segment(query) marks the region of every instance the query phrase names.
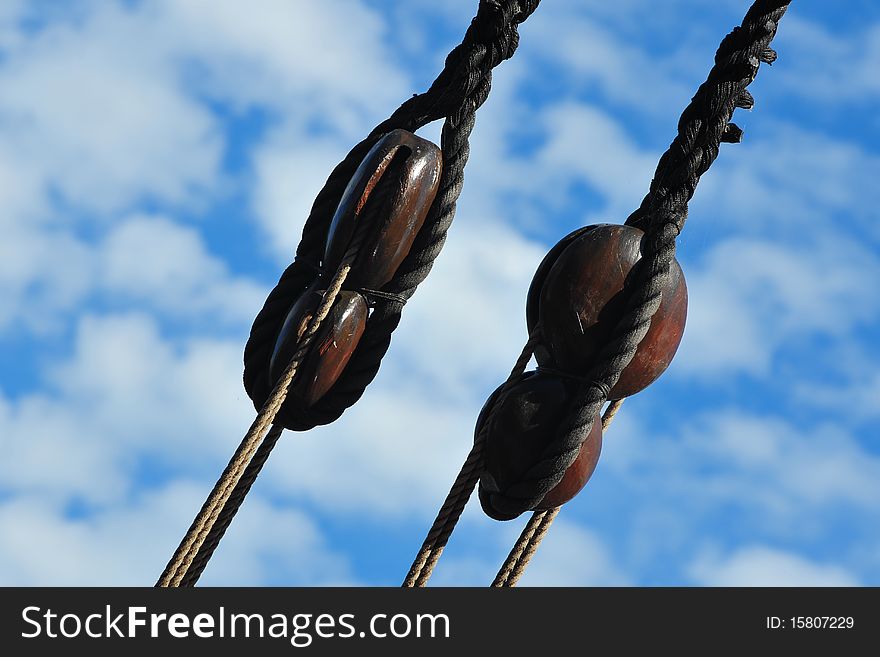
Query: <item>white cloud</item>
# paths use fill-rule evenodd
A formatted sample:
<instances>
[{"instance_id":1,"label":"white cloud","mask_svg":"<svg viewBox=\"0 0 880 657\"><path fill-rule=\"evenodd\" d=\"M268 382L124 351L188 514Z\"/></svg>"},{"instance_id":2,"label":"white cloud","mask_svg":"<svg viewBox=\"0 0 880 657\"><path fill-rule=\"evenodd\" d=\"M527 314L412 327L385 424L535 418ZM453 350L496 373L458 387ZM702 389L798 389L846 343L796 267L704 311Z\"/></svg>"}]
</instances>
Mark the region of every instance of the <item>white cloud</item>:
<instances>
[{"instance_id":1,"label":"white cloud","mask_svg":"<svg viewBox=\"0 0 880 657\"><path fill-rule=\"evenodd\" d=\"M244 13L237 2L165 3L169 17L187 35L198 35L187 42L188 56L199 57L208 77L198 83L208 94L240 107L256 106L270 113L272 130L253 152L254 180L253 205L259 226L268 241L266 251L280 262L290 262L313 201L336 164L343 159L349 149L414 93L399 62L394 61L384 42L388 28L379 15L355 0L304 5L272 0Z\"/></svg>"},{"instance_id":2,"label":"white cloud","mask_svg":"<svg viewBox=\"0 0 880 657\"><path fill-rule=\"evenodd\" d=\"M390 389L377 383L369 388L362 401L331 426L314 430L306 434L286 433L266 468L265 479L277 491L298 497L304 496L327 512L354 515L369 512L375 516L398 517L439 507L472 444L472 420L458 408L431 399L430 392L408 391L404 388Z\"/></svg>"},{"instance_id":3,"label":"white cloud","mask_svg":"<svg viewBox=\"0 0 880 657\"><path fill-rule=\"evenodd\" d=\"M628 39L617 31L608 30L602 21L608 17L587 16L602 12L591 8L587 9L577 3L566 4L542 6L528 26L529 40L524 46L524 51L548 60L558 76L567 82L567 93L600 93L615 103L621 103L647 114L662 112L679 104L682 97L686 102L689 86L677 80L670 65L675 55L651 53L637 38ZM612 12L618 15L623 5L616 2ZM631 13L644 11L643 7L637 7Z\"/></svg>"},{"instance_id":4,"label":"white cloud","mask_svg":"<svg viewBox=\"0 0 880 657\"><path fill-rule=\"evenodd\" d=\"M871 17L865 16L858 26L844 36L818 23L805 18L793 11L785 20L785 29L780 31L778 46L785 54L785 69L780 82L786 94L794 94L830 105L870 99L880 93L880 85L876 73L880 60L880 23L877 16Z\"/></svg>"},{"instance_id":5,"label":"white cloud","mask_svg":"<svg viewBox=\"0 0 880 657\"><path fill-rule=\"evenodd\" d=\"M231 276L227 266L207 251L200 234L195 229L182 226L164 217L142 215L132 217L114 226L99 248L99 285L115 297L140 306L148 305L168 314L194 318L206 322L232 323L247 327L262 305L266 292L252 282Z\"/></svg>"},{"instance_id":6,"label":"white cloud","mask_svg":"<svg viewBox=\"0 0 880 657\"><path fill-rule=\"evenodd\" d=\"M277 250L289 258L305 213L295 214L297 207L307 208L329 171L345 151L346 144L396 108L410 93L403 75L382 42L386 27L380 17L357 1L344 0L333 4L303 6L271 1L244 13L236 2L178 3L128 7L88 2L73 21L62 15L26 39L16 40L0 64L0 84L5 91L0 107L0 182L13 193L3 201L2 222L16 224L35 217L45 222L63 207L63 222L108 217L112 219L141 200L175 207L203 202L207 194L222 195L230 182L219 173L225 142L220 117L209 108L207 101L232 105L237 113L254 106L282 120L296 134L292 154L309 164L296 171L282 165L276 177L278 142L273 140L258 172L258 209ZM337 137L328 156L315 161L313 148L303 150L308 130L318 121ZM300 187L298 173L307 173L313 184ZM293 231L283 229L294 215ZM285 208L292 195L297 202ZM343 11L347 21L336 20Z\"/></svg>"},{"instance_id":7,"label":"white cloud","mask_svg":"<svg viewBox=\"0 0 880 657\"><path fill-rule=\"evenodd\" d=\"M149 586L155 582L190 521L190 510L199 506L203 492L202 487L180 481L149 492L84 517L68 516L61 508L34 497L22 497L0 503L0 525L14 529L0 533L0 580L4 585L101 586ZM297 510L278 510L255 495L217 552L200 583L210 585L258 585L281 581L293 585L328 585L354 582L347 561L331 549L313 521Z\"/></svg>"},{"instance_id":8,"label":"white cloud","mask_svg":"<svg viewBox=\"0 0 880 657\"><path fill-rule=\"evenodd\" d=\"M172 71L163 67L156 49L131 46L151 41L152 31L109 4L80 24L54 25L41 31L6 57L0 67L0 84L5 90L0 108L5 128L0 136L0 154L36 180L45 193L54 192L69 206L92 212L109 212L145 198L158 198L176 203L191 200L193 192L213 184L222 150L216 121L206 109L180 92Z\"/></svg>"},{"instance_id":9,"label":"white cloud","mask_svg":"<svg viewBox=\"0 0 880 657\"><path fill-rule=\"evenodd\" d=\"M5 489L32 491L51 499L81 498L104 505L138 485L137 472L142 467L200 472L212 476L225 462L253 418L251 407L241 387L241 351L238 342L199 338L170 344L161 337L154 320L139 314L115 317L85 317L78 328L74 352L70 358L47 368L48 387L38 392L0 400L0 441L7 456L0 464Z\"/></svg>"},{"instance_id":10,"label":"white cloud","mask_svg":"<svg viewBox=\"0 0 880 657\"><path fill-rule=\"evenodd\" d=\"M4 239L0 241L0 294L4 301L0 306L0 331L27 329L44 335L59 330L59 313L73 311L89 291L93 283L95 266L91 248L62 228L39 231L27 226L12 226L4 232Z\"/></svg>"},{"instance_id":11,"label":"white cloud","mask_svg":"<svg viewBox=\"0 0 880 657\"><path fill-rule=\"evenodd\" d=\"M828 411L843 408L847 409L844 420L848 422L871 422L880 418L880 373L873 372L873 367L859 367L859 372L853 373L847 382L835 385L807 383L799 384L795 390L795 397L800 403L812 404Z\"/></svg>"},{"instance_id":12,"label":"white cloud","mask_svg":"<svg viewBox=\"0 0 880 657\"><path fill-rule=\"evenodd\" d=\"M462 194L458 223L496 218L505 224L524 228L530 234L537 234L552 244L574 227L599 222L622 223L641 201L648 188L660 153L642 147L619 118L596 104L551 95L536 108L528 94L535 74L527 68L527 58L523 64L506 70L493 85L493 92L483 109L471 140L472 154L466 174L467 183ZM589 192L589 202L581 200L569 210L569 204L580 196L585 187ZM520 147L524 142L529 146L524 152Z\"/></svg>"},{"instance_id":13,"label":"white cloud","mask_svg":"<svg viewBox=\"0 0 880 657\"><path fill-rule=\"evenodd\" d=\"M672 436L646 430L645 421L632 415L634 408L630 406L626 424L615 426L615 440L606 445L604 463L655 507L687 503L691 513L742 512L755 523L756 531L788 531L791 535L822 530L814 520L826 512L842 513L857 510L864 514L876 515L876 501L880 495L880 458L863 448L855 437L832 422L802 428L781 416L760 415L732 409L715 409L680 422Z\"/></svg>"},{"instance_id":14,"label":"white cloud","mask_svg":"<svg viewBox=\"0 0 880 657\"><path fill-rule=\"evenodd\" d=\"M371 120L394 109L407 95L406 83L381 43L385 28L380 18L358 2L345 0L332 5L301 6L275 0L244 12L236 2L165 3L127 8L93 2L77 21L56 21L11 49L0 65L0 81L5 91L0 111L7 128L0 136L0 159L13 163L44 189L57 191L68 204L93 212L111 212L143 199L183 204L216 187L224 137L217 116L206 106L204 94L242 109L256 103L304 123L321 119L339 130L364 131L364 113ZM341 10L348 16L345 22L335 20Z\"/></svg>"},{"instance_id":15,"label":"white cloud","mask_svg":"<svg viewBox=\"0 0 880 657\"><path fill-rule=\"evenodd\" d=\"M864 281L880 279L880 257L860 244L844 238L827 236L823 241L804 248L757 239L733 238L723 241L710 250L702 263L686 268L689 293L689 313L686 330L673 372L682 375L692 374L711 376L741 372L767 377L779 352L795 339L818 335L844 340L859 326L872 322L880 306L880 299L864 294Z\"/></svg>"},{"instance_id":16,"label":"white cloud","mask_svg":"<svg viewBox=\"0 0 880 657\"><path fill-rule=\"evenodd\" d=\"M126 473L117 467L119 445L95 433L91 427L83 425L81 412L74 408L56 404L44 396L11 401L0 397L0 444L6 454L0 466L3 492L24 491L38 494L45 499L109 500L124 494L128 486Z\"/></svg>"},{"instance_id":17,"label":"white cloud","mask_svg":"<svg viewBox=\"0 0 880 657\"><path fill-rule=\"evenodd\" d=\"M719 414L689 439L703 441L708 453L718 464L727 463L733 468L741 468L766 475L765 484L768 488L778 487L793 499L794 505L805 504L820 507L827 504L843 502L873 509L880 490L880 459L867 453L850 436L831 425L821 425L810 431L799 431L783 421L730 414Z\"/></svg>"},{"instance_id":18,"label":"white cloud","mask_svg":"<svg viewBox=\"0 0 880 657\"><path fill-rule=\"evenodd\" d=\"M742 548L725 556L712 551L701 554L690 567L690 575L697 584L705 586L734 587L760 586L793 587L837 586L859 586L859 580L845 568L837 565L819 563L794 553L771 548L757 545Z\"/></svg>"},{"instance_id":19,"label":"white cloud","mask_svg":"<svg viewBox=\"0 0 880 657\"><path fill-rule=\"evenodd\" d=\"M22 37L19 25L27 7L25 0L8 0L0 5L0 51L15 47Z\"/></svg>"},{"instance_id":20,"label":"white cloud","mask_svg":"<svg viewBox=\"0 0 880 657\"><path fill-rule=\"evenodd\" d=\"M256 186L254 193L254 204L261 228L267 239L265 250L280 263L289 263L293 258L314 199L323 186L330 172L345 155L346 151L340 140L299 138L286 143L279 137L262 147L255 156Z\"/></svg>"},{"instance_id":21,"label":"white cloud","mask_svg":"<svg viewBox=\"0 0 880 657\"><path fill-rule=\"evenodd\" d=\"M234 276L224 262L208 251L199 232L162 216L135 215L113 224L96 242L80 239L64 229L29 226L14 227L6 234L9 239L0 243L0 290L7 301L0 311L0 329L16 330L24 327L42 334L56 330L85 302L97 298L131 307L148 308L167 317L183 318L204 326L244 328L249 325L261 306L266 293L263 288L246 279Z\"/></svg>"},{"instance_id":22,"label":"white cloud","mask_svg":"<svg viewBox=\"0 0 880 657\"><path fill-rule=\"evenodd\" d=\"M620 586L630 584L629 577L625 574L607 546L595 533L577 525L562 520L554 522L528 567L521 580L522 586Z\"/></svg>"},{"instance_id":23,"label":"white cloud","mask_svg":"<svg viewBox=\"0 0 880 657\"><path fill-rule=\"evenodd\" d=\"M545 110L542 119L549 138L538 154L536 163L539 169L552 171L557 181L581 178L599 193L607 205L605 222L622 223L631 211L637 207L647 189L656 165L657 155L640 150L626 133L620 123L601 110L587 104L563 103Z\"/></svg>"},{"instance_id":24,"label":"white cloud","mask_svg":"<svg viewBox=\"0 0 880 657\"><path fill-rule=\"evenodd\" d=\"M463 216L462 223L451 230L448 241L431 274L404 310L402 325L395 333L389 365L401 379L408 379L421 386L426 395L429 390L472 406L475 394L488 393L506 379L528 337L525 316L526 294L535 270L544 254L544 247L526 239L503 225L482 219L482 224Z\"/></svg>"},{"instance_id":25,"label":"white cloud","mask_svg":"<svg viewBox=\"0 0 880 657\"><path fill-rule=\"evenodd\" d=\"M691 207L691 220L680 240L686 244L697 223L711 222L712 231L724 235L732 233L770 237L781 244L800 245L811 239L823 240L829 235L847 235L864 246L876 246L880 239L872 209L880 200L880 192L874 182L880 173L880 158L865 144L848 138L834 137L756 112L746 125L746 140L743 144L725 147L713 168L702 180Z\"/></svg>"},{"instance_id":26,"label":"white cloud","mask_svg":"<svg viewBox=\"0 0 880 657\"><path fill-rule=\"evenodd\" d=\"M249 404L241 387L241 349L237 341L215 340L203 338L173 342L164 340L153 320L140 314L114 317L87 317L80 323L73 359L52 369L51 380L76 408L88 409L88 417L105 425L104 438L115 435L135 439L142 446L170 455L180 452L171 459L187 458L194 453L209 454L223 448L216 442L227 440L250 422Z\"/></svg>"},{"instance_id":27,"label":"white cloud","mask_svg":"<svg viewBox=\"0 0 880 657\"><path fill-rule=\"evenodd\" d=\"M332 3L290 3L283 0L267 0L245 10L234 0L197 0L187 3L163 2L159 14L160 19L171 25L179 48L187 56L201 58L207 80L199 80L199 86L239 104L257 103L284 111L290 117L327 120L328 125L352 127L361 121L363 111L389 113L406 97L407 91L403 76L383 43L388 29L381 16L357 0L338 0Z\"/></svg>"}]
</instances>

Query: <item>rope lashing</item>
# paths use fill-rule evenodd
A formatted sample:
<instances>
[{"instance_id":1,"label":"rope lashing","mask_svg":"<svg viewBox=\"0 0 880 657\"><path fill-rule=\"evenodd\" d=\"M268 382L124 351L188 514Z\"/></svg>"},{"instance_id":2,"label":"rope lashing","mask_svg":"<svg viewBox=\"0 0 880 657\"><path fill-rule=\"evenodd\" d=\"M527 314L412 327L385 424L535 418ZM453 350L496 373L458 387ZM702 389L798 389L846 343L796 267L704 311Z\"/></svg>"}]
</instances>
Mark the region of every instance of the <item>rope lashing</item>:
<instances>
[{"instance_id":1,"label":"rope lashing","mask_svg":"<svg viewBox=\"0 0 880 657\"><path fill-rule=\"evenodd\" d=\"M213 555L221 540L262 469L265 463L283 432L283 427L279 425L274 425L259 446L229 496L228 500L218 514L214 524L207 533L202 544L195 553L189 566L179 582L179 587L194 587Z\"/></svg>"},{"instance_id":2,"label":"rope lashing","mask_svg":"<svg viewBox=\"0 0 880 657\"><path fill-rule=\"evenodd\" d=\"M627 223L645 230L641 245L641 256L626 281L620 318L594 359L584 379L597 382L582 386L576 393L569 413L538 459L517 482L493 497L493 508L514 516L536 506L547 493L558 484L579 453L581 446L607 397L606 391L614 388L651 326L651 319L660 307L664 288L669 287L677 237L687 217L687 205L694 193L699 179L717 158L721 141L742 131L728 129L735 108L743 103L747 87L755 78L762 60L771 61L776 57L768 47L791 0L758 0L749 10L742 25L731 32L721 43L707 81L700 87L679 121L678 134L660 161L649 194L641 208Z\"/></svg>"},{"instance_id":3,"label":"rope lashing","mask_svg":"<svg viewBox=\"0 0 880 657\"><path fill-rule=\"evenodd\" d=\"M308 411L335 385L358 346L368 323L368 301L359 291L380 288L390 281L409 251L437 192L442 164L440 150L429 142L402 130L395 130L382 137L369 152L349 183L331 222L322 259L324 268L334 272L355 234L361 235L362 244L338 303L334 306L331 326L318 341L320 345L307 357L300 380L294 385L279 413L278 421L289 428L308 427ZM325 286L323 274L317 274L299 298L294 301L277 335L271 355L262 365L262 381L271 383L276 380L293 351L305 325L321 298L320 290ZM358 231L364 221L375 223L368 231Z\"/></svg>"},{"instance_id":4,"label":"rope lashing","mask_svg":"<svg viewBox=\"0 0 880 657\"><path fill-rule=\"evenodd\" d=\"M426 93L413 96L348 153L345 159L334 169L312 206L293 264L286 269L255 320L245 351L244 384L259 413L161 576L156 586L194 586L285 427L300 430L331 422L358 399L375 376L399 320L402 307L429 272L444 243L463 184L463 172L469 156L469 137L474 127L476 112L489 96L492 69L513 55L519 43L518 26L534 12L541 0L482 0L462 42L448 56L443 70ZM329 316L358 255L359 240L366 237L359 227L317 308L292 309L313 282L331 268L328 240L332 240L332 220L362 162L379 141L396 130L414 131L430 122L445 118L441 135L442 173L426 218L390 280L365 280L355 287L373 309L355 344L331 383L308 397L311 402L289 414L284 406L288 391L305 361L324 320ZM282 364L292 349L290 359L280 376L273 376L272 356ZM287 322L294 338L278 340ZM381 257L374 264L378 269L388 263ZM264 435L277 416L281 422ZM399 203L406 193L398 193L395 198Z\"/></svg>"},{"instance_id":5,"label":"rope lashing","mask_svg":"<svg viewBox=\"0 0 880 657\"><path fill-rule=\"evenodd\" d=\"M436 192L441 167L439 150L428 142L398 129L379 140L357 170L336 210L327 239L323 264L325 269L347 266L347 277L333 296L333 301L320 329L314 332L314 346L303 354L296 379L289 387L275 421L282 419L285 407L307 408L323 396L333 385L355 349L367 323L367 302L359 292L362 285L381 286L389 280L406 254ZM265 375L274 381L280 376L279 369L301 350L300 341L316 310L327 298L322 271L314 271L315 278L291 308L279 332ZM180 583L189 586L197 580L280 435L280 430L270 434L255 453Z\"/></svg>"},{"instance_id":6,"label":"rope lashing","mask_svg":"<svg viewBox=\"0 0 880 657\"><path fill-rule=\"evenodd\" d=\"M671 274L660 284L656 311L640 327L644 330L627 361L617 360L614 378L595 368L596 357L615 332L617 321L626 309L626 286L641 259L640 246L645 234L636 227L600 225L578 231L576 239L564 238L565 249L550 254L541 265L529 291L529 305L539 309L530 332L537 333L542 348L535 353L539 369L525 374L504 395L493 394L486 404L500 409L491 418L480 418L487 426L486 463L480 486L480 500L486 514L498 520L510 520L526 510L556 506L572 498L588 480L598 460L602 432L599 424L591 422L577 438L576 450L570 461L554 463L539 498L526 489L528 505L523 507L523 483L534 464L544 459L554 437L566 429L566 419L577 410L578 400L585 390L595 390L602 403L636 394L658 378L671 362L683 334L688 296L680 268L674 259Z\"/></svg>"},{"instance_id":7,"label":"rope lashing","mask_svg":"<svg viewBox=\"0 0 880 657\"><path fill-rule=\"evenodd\" d=\"M541 542L548 532L553 521L560 511L559 506L548 509L536 510L523 530L507 558L490 586L498 588L515 586Z\"/></svg>"},{"instance_id":8,"label":"rope lashing","mask_svg":"<svg viewBox=\"0 0 880 657\"><path fill-rule=\"evenodd\" d=\"M649 192L639 208L628 219L625 225L645 231L639 242L640 255L625 279L612 329L591 352L589 365L569 380L574 386L566 412L543 445L538 457L512 482L501 488L487 476L487 494L480 497L485 510L495 517L514 518L529 509L535 509L562 480L580 454L601 409L636 356L674 275L675 243L687 217L687 207L701 177L716 159L722 142L741 142L742 130L730 121L736 108L751 108L755 102L747 88L756 77L761 62L772 63L777 55L769 46L791 0L756 0L740 25L724 38L717 52L713 68L683 113L678 125L678 134L660 160ZM542 509L527 526L521 550L512 552L513 566L504 566L496 582L516 582L510 574L522 569L528 561L556 514ZM537 298L530 292L527 312L530 340L539 363L555 355L548 344ZM543 280L560 257L594 228L589 226L565 238L548 255L549 264L540 267L534 280ZM479 458L485 458L487 452L485 427L491 425L501 404L494 402L478 428ZM409 576L405 584L423 586L431 574L421 567L417 580ZM494 397L499 400L512 391L514 375ZM454 527L444 526L444 545ZM455 503L463 508L466 501L459 492ZM421 552L413 567L420 564Z\"/></svg>"},{"instance_id":9,"label":"rope lashing","mask_svg":"<svg viewBox=\"0 0 880 657\"><path fill-rule=\"evenodd\" d=\"M445 241L463 185L463 172L469 156L469 137L474 127L476 112L489 96L492 69L513 55L519 43L518 28L537 8L540 0L481 0L478 10L461 44L450 52L443 70L427 92L409 99L388 119L380 124L337 165L315 201L305 225L294 263L284 272L255 320L245 350L244 385L257 408L267 396L270 386L263 372L278 333L293 301L300 296L320 265L331 217L354 171L378 139L395 128L412 132L434 120L445 117L441 138L443 168L438 191L427 217L408 254L392 279L372 299L374 307L360 342L344 371L329 393L306 411L285 419L285 426L297 431L334 421L359 398L375 376L399 321L403 305L428 274Z\"/></svg>"}]
</instances>

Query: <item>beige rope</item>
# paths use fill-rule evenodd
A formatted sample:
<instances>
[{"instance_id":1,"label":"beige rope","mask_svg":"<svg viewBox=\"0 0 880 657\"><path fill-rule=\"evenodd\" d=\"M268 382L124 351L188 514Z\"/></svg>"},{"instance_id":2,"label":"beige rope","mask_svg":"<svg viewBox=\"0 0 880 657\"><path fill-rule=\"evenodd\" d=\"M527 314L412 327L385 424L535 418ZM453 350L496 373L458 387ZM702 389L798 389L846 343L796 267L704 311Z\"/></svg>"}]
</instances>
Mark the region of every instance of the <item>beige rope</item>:
<instances>
[{"instance_id":1,"label":"beige rope","mask_svg":"<svg viewBox=\"0 0 880 657\"><path fill-rule=\"evenodd\" d=\"M429 532L402 586L407 587L424 587L431 576L436 565L480 476L483 467L482 456L486 428L490 423L491 414L480 431ZM525 369L532 356L533 350L538 338L536 332L527 341L505 384L502 394Z\"/></svg>"},{"instance_id":2,"label":"beige rope","mask_svg":"<svg viewBox=\"0 0 880 657\"><path fill-rule=\"evenodd\" d=\"M492 584L493 587L512 587L518 581L528 562L540 543L559 511L559 507L534 512Z\"/></svg>"},{"instance_id":3,"label":"beige rope","mask_svg":"<svg viewBox=\"0 0 880 657\"><path fill-rule=\"evenodd\" d=\"M300 339L297 350L249 429L188 531L157 582L158 587L178 587L181 582L247 466L262 441L267 428L272 424L287 395L288 390L309 347L320 326L329 313L336 298L351 268L351 252L330 283L317 310ZM273 427L272 431L282 432L284 427Z\"/></svg>"},{"instance_id":4,"label":"beige rope","mask_svg":"<svg viewBox=\"0 0 880 657\"><path fill-rule=\"evenodd\" d=\"M623 404L624 399L621 399L612 401L606 409L602 417L602 426L603 432L606 431L613 421Z\"/></svg>"},{"instance_id":5,"label":"beige rope","mask_svg":"<svg viewBox=\"0 0 880 657\"><path fill-rule=\"evenodd\" d=\"M513 587L518 582L558 513L560 506L552 509L535 511L505 561L492 584L493 587ZM611 402L602 416L602 425L603 431L607 430L623 403L622 399Z\"/></svg>"},{"instance_id":6,"label":"beige rope","mask_svg":"<svg viewBox=\"0 0 880 657\"><path fill-rule=\"evenodd\" d=\"M381 189L377 187L367 199L359 217L356 228L340 264L329 284L316 311L299 340L296 350L244 438L157 582L158 587L179 587L187 573L260 445L270 434L274 440L283 430L283 426L273 427L270 433L264 436L277 415L287 396L289 388L318 330L328 315L368 235L377 222L379 214L386 211L395 198L395 185L386 185Z\"/></svg>"}]
</instances>

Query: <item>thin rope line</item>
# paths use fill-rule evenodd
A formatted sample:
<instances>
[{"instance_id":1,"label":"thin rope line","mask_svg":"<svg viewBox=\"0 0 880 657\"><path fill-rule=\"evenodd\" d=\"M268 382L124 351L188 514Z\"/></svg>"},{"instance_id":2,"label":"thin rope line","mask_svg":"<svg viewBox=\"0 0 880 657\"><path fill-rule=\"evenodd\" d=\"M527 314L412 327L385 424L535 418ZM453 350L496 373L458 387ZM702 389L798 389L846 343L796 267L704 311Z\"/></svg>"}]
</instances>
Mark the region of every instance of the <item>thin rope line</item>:
<instances>
[{"instance_id":1,"label":"thin rope line","mask_svg":"<svg viewBox=\"0 0 880 657\"><path fill-rule=\"evenodd\" d=\"M540 543L559 511L560 507L535 511L514 546L510 554L492 583L492 587L510 587L515 585L528 562Z\"/></svg>"},{"instance_id":2,"label":"thin rope line","mask_svg":"<svg viewBox=\"0 0 880 657\"><path fill-rule=\"evenodd\" d=\"M229 499L223 507L188 569L180 583L180 587L190 587L195 586L211 559L215 551L232 521L245 499L284 430L283 425L274 424L259 446L240 479L231 493Z\"/></svg>"},{"instance_id":3,"label":"thin rope line","mask_svg":"<svg viewBox=\"0 0 880 657\"><path fill-rule=\"evenodd\" d=\"M161 587L175 587L179 586L220 513L264 437L265 431L273 421L287 396L288 390L309 347L320 326L329 313L336 298L351 268L351 261L342 265L329 285L320 305L300 340L297 350L230 461L196 518L163 572L156 586Z\"/></svg>"},{"instance_id":4,"label":"thin rope line","mask_svg":"<svg viewBox=\"0 0 880 657\"><path fill-rule=\"evenodd\" d=\"M602 426L603 432L606 431L613 421L624 402L624 399L619 399L611 402L605 411L602 417Z\"/></svg>"},{"instance_id":5,"label":"thin rope line","mask_svg":"<svg viewBox=\"0 0 880 657\"><path fill-rule=\"evenodd\" d=\"M315 313L309 322L286 368L206 501L156 585L162 587L193 586L197 580L217 546L219 541L247 494L253 481L246 480L251 463L256 466L250 469L255 479L284 427L277 424L264 439L265 431L274 421L286 398L291 384L316 334L329 313L372 227L376 224L378 215L387 211L394 198L394 184L380 184L368 198L346 252ZM255 464L254 457L263 444L268 447ZM188 574L195 564L193 575Z\"/></svg>"},{"instance_id":6,"label":"thin rope line","mask_svg":"<svg viewBox=\"0 0 880 657\"><path fill-rule=\"evenodd\" d=\"M483 452L486 428L489 424L488 417L478 434L470 451L419 552L416 557L402 586L407 587L424 587L429 579L471 495L483 469ZM513 367L503 390L507 389L515 379L523 373L532 356L534 348L538 341L538 335L536 331L530 337Z\"/></svg>"},{"instance_id":7,"label":"thin rope line","mask_svg":"<svg viewBox=\"0 0 880 657\"><path fill-rule=\"evenodd\" d=\"M551 526L561 507L535 511L511 551L492 583L492 587L513 587L518 582ZM603 432L611 425L624 400L620 399L610 403L602 417L602 424Z\"/></svg>"}]
</instances>

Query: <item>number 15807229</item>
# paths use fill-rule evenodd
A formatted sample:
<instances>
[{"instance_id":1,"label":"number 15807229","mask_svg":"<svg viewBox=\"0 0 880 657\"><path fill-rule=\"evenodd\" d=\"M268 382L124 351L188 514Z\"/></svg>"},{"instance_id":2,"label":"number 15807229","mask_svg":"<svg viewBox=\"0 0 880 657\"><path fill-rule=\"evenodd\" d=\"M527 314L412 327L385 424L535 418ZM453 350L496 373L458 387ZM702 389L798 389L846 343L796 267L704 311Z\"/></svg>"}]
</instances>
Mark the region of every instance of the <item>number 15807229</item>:
<instances>
[{"instance_id":1,"label":"number 15807229","mask_svg":"<svg viewBox=\"0 0 880 657\"><path fill-rule=\"evenodd\" d=\"M766 619L766 629L852 629L854 626L854 618L850 616L795 616L784 618L776 616L768 616Z\"/></svg>"}]
</instances>

